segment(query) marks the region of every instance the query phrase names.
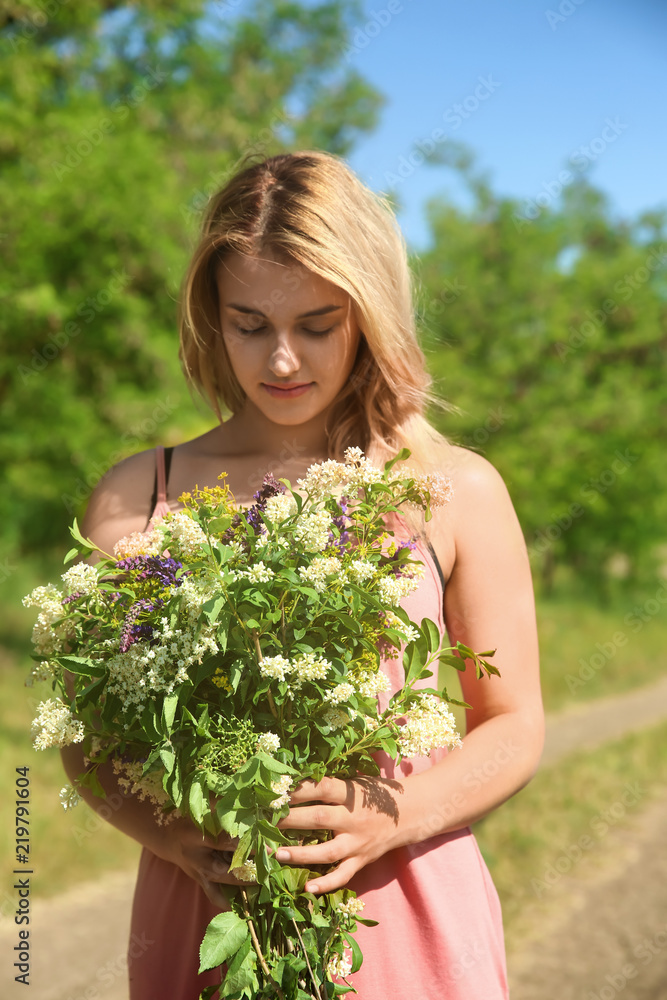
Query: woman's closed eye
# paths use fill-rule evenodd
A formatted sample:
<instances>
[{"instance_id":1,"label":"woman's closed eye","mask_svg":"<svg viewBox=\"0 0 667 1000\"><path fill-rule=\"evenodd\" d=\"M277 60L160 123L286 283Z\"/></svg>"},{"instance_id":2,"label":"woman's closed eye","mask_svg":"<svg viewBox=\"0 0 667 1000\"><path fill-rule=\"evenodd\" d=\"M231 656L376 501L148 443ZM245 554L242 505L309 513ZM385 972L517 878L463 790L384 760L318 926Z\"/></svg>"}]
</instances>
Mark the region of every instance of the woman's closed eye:
<instances>
[{"instance_id":1,"label":"woman's closed eye","mask_svg":"<svg viewBox=\"0 0 667 1000\"><path fill-rule=\"evenodd\" d=\"M266 326L262 326L251 328L244 328L236 325L237 332L243 335L247 335L266 331ZM335 324L328 328L323 330L314 330L307 328L303 328L303 332L315 336L323 336L332 332L335 327Z\"/></svg>"}]
</instances>

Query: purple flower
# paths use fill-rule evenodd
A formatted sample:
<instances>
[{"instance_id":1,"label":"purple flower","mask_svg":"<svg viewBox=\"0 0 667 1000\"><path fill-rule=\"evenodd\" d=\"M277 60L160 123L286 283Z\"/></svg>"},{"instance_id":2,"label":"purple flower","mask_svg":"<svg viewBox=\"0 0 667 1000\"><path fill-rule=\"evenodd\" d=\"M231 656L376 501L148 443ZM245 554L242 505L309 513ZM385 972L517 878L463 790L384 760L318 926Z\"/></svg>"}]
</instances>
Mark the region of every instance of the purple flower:
<instances>
[{"instance_id":1,"label":"purple flower","mask_svg":"<svg viewBox=\"0 0 667 1000\"><path fill-rule=\"evenodd\" d=\"M350 520L348 513L348 503L346 497L341 497L339 503L341 510L341 514L333 517L332 521L339 531L339 535L336 535L332 532L329 533L329 545L337 548L340 554L344 552L349 541L349 533L346 529L346 522Z\"/></svg>"},{"instance_id":2,"label":"purple flower","mask_svg":"<svg viewBox=\"0 0 667 1000\"><path fill-rule=\"evenodd\" d=\"M83 596L82 592L77 592L65 597L61 601L61 605L66 605L74 601Z\"/></svg>"},{"instance_id":3,"label":"purple flower","mask_svg":"<svg viewBox=\"0 0 667 1000\"><path fill-rule=\"evenodd\" d=\"M245 515L247 522L258 532L263 534L266 530L261 514L265 510L267 500L271 497L286 492L285 486L277 481L271 473L267 473L264 477L262 485L260 489L254 493L253 499L257 502L248 509Z\"/></svg>"},{"instance_id":4,"label":"purple flower","mask_svg":"<svg viewBox=\"0 0 667 1000\"><path fill-rule=\"evenodd\" d=\"M286 488L283 484L278 482L271 473L267 473L264 477L262 487L252 496L257 502L257 506L265 510L266 502L270 497L286 492Z\"/></svg>"},{"instance_id":5,"label":"purple flower","mask_svg":"<svg viewBox=\"0 0 667 1000\"><path fill-rule=\"evenodd\" d=\"M158 583L161 587L179 587L182 583L182 578L178 578L176 574L182 567L182 563L176 559L156 556L139 555L116 561L117 568L133 573L135 579Z\"/></svg>"},{"instance_id":6,"label":"purple flower","mask_svg":"<svg viewBox=\"0 0 667 1000\"><path fill-rule=\"evenodd\" d=\"M137 619L142 612L148 613L162 606L164 602L158 597L154 602L144 599L140 599L133 604L128 611L120 633L120 652L127 652L131 645L142 639L151 639L154 632L154 626L149 623L137 624Z\"/></svg>"}]
</instances>

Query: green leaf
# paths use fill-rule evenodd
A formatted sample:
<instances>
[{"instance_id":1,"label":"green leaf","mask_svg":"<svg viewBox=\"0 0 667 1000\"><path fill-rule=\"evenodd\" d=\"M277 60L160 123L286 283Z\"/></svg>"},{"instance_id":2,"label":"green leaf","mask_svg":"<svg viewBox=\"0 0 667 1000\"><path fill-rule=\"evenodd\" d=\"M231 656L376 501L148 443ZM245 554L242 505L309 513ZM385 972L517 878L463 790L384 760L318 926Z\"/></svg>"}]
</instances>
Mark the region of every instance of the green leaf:
<instances>
[{"instance_id":1,"label":"green leaf","mask_svg":"<svg viewBox=\"0 0 667 1000\"><path fill-rule=\"evenodd\" d=\"M76 547L69 550L63 559L63 563L66 564L75 558L79 553L79 549Z\"/></svg>"},{"instance_id":2,"label":"green leaf","mask_svg":"<svg viewBox=\"0 0 667 1000\"><path fill-rule=\"evenodd\" d=\"M315 874L306 869L285 866L281 872L286 888L293 894L299 893L303 888L311 876L315 877Z\"/></svg>"},{"instance_id":3,"label":"green leaf","mask_svg":"<svg viewBox=\"0 0 667 1000\"><path fill-rule=\"evenodd\" d=\"M405 651L403 658L403 662L405 669L405 685L409 685L420 677L422 671L424 666L424 662L422 655L416 642L411 642Z\"/></svg>"},{"instance_id":4,"label":"green leaf","mask_svg":"<svg viewBox=\"0 0 667 1000\"><path fill-rule=\"evenodd\" d=\"M230 870L244 865L249 855L252 845L252 835L250 829L243 834L233 855L229 866Z\"/></svg>"},{"instance_id":5,"label":"green leaf","mask_svg":"<svg viewBox=\"0 0 667 1000\"><path fill-rule=\"evenodd\" d=\"M209 533L215 535L221 535L230 527L232 519L232 515L226 515L220 517L211 519L207 525Z\"/></svg>"},{"instance_id":6,"label":"green leaf","mask_svg":"<svg viewBox=\"0 0 667 1000\"><path fill-rule=\"evenodd\" d=\"M255 970L256 964L256 957L249 934L248 934L228 966L227 972L220 993L221 997L229 996L249 986L254 987L258 986Z\"/></svg>"},{"instance_id":7,"label":"green leaf","mask_svg":"<svg viewBox=\"0 0 667 1000\"><path fill-rule=\"evenodd\" d=\"M98 551L103 552L91 539L83 537L79 528L77 519L75 517L73 524L69 530L73 538L82 546L87 550L92 551Z\"/></svg>"},{"instance_id":8,"label":"green leaf","mask_svg":"<svg viewBox=\"0 0 667 1000\"><path fill-rule=\"evenodd\" d=\"M77 711L85 707L99 695L103 689L107 680L106 676L96 678L92 683L87 685L76 699L76 705Z\"/></svg>"},{"instance_id":9,"label":"green leaf","mask_svg":"<svg viewBox=\"0 0 667 1000\"><path fill-rule=\"evenodd\" d=\"M250 941L247 923L233 912L223 912L215 916L207 927L204 938L200 947L200 973L216 968L221 965L238 952L246 940Z\"/></svg>"},{"instance_id":10,"label":"green leaf","mask_svg":"<svg viewBox=\"0 0 667 1000\"><path fill-rule=\"evenodd\" d=\"M90 788L94 794L102 798L106 798L106 794L97 776L96 770L98 769L94 768L79 776L77 780L79 785Z\"/></svg>"},{"instance_id":11,"label":"green leaf","mask_svg":"<svg viewBox=\"0 0 667 1000\"><path fill-rule=\"evenodd\" d=\"M361 967L363 960L363 956L360 948L357 942L353 936L343 931L343 935L352 952L353 959L351 972L354 973Z\"/></svg>"},{"instance_id":12,"label":"green leaf","mask_svg":"<svg viewBox=\"0 0 667 1000\"><path fill-rule=\"evenodd\" d=\"M62 655L58 657L58 661L73 673L90 676L94 673L100 673L100 665L88 658L72 655Z\"/></svg>"},{"instance_id":13,"label":"green leaf","mask_svg":"<svg viewBox=\"0 0 667 1000\"><path fill-rule=\"evenodd\" d=\"M166 748L161 748L159 751L159 756L167 773L171 775L175 764L175 755L174 751Z\"/></svg>"},{"instance_id":14,"label":"green leaf","mask_svg":"<svg viewBox=\"0 0 667 1000\"><path fill-rule=\"evenodd\" d=\"M410 449L406 448L402 448L399 452L394 458L386 462L384 466L384 471L389 472L397 462L404 461L409 457L411 453Z\"/></svg>"},{"instance_id":15,"label":"green leaf","mask_svg":"<svg viewBox=\"0 0 667 1000\"><path fill-rule=\"evenodd\" d=\"M167 730L171 730L174 720L176 709L178 705L178 695L175 693L171 693L166 696L163 703L163 707L162 716L164 725Z\"/></svg>"},{"instance_id":16,"label":"green leaf","mask_svg":"<svg viewBox=\"0 0 667 1000\"><path fill-rule=\"evenodd\" d=\"M423 618L421 625L421 630L428 644L429 651L433 652L439 649L441 642L441 636L438 627L433 621L428 618Z\"/></svg>"},{"instance_id":17,"label":"green leaf","mask_svg":"<svg viewBox=\"0 0 667 1000\"><path fill-rule=\"evenodd\" d=\"M205 805L203 791L200 783L196 780L190 787L188 800L189 810L193 819L197 824L201 824L203 820L204 806Z\"/></svg>"},{"instance_id":18,"label":"green leaf","mask_svg":"<svg viewBox=\"0 0 667 1000\"><path fill-rule=\"evenodd\" d=\"M226 601L226 598L224 594L219 594L205 602L202 606L202 610L208 620L209 624L214 624L217 620L220 613Z\"/></svg>"},{"instance_id":19,"label":"green leaf","mask_svg":"<svg viewBox=\"0 0 667 1000\"><path fill-rule=\"evenodd\" d=\"M443 663L452 666L460 672L465 672L466 668L466 665L464 660L454 654L448 653L441 653L438 658L440 663Z\"/></svg>"}]
</instances>

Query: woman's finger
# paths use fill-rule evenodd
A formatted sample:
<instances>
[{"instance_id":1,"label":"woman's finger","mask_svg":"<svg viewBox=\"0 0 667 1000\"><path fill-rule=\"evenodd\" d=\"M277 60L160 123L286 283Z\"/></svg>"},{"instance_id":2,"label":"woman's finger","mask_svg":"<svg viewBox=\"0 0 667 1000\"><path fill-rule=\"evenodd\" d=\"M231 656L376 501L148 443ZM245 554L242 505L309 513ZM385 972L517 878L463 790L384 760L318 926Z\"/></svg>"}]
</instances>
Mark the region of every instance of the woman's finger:
<instances>
[{"instance_id":1,"label":"woman's finger","mask_svg":"<svg viewBox=\"0 0 667 1000\"><path fill-rule=\"evenodd\" d=\"M277 824L278 829L285 830L291 829L316 830L344 830L346 826L346 821L349 817L348 811L338 806L322 804L299 806L295 808L291 808L287 816L279 820Z\"/></svg>"},{"instance_id":2,"label":"woman's finger","mask_svg":"<svg viewBox=\"0 0 667 1000\"><path fill-rule=\"evenodd\" d=\"M320 876L306 883L304 887L305 891L316 895L326 893L334 892L348 884L353 877L360 869L361 865L357 864L353 859L347 859L340 864L335 870L325 875Z\"/></svg>"},{"instance_id":3,"label":"woman's finger","mask_svg":"<svg viewBox=\"0 0 667 1000\"><path fill-rule=\"evenodd\" d=\"M287 864L303 868L307 868L317 865L330 865L342 861L350 851L350 838L343 834L319 844L290 847L281 847L277 849L274 856L282 864Z\"/></svg>"},{"instance_id":4,"label":"woman's finger","mask_svg":"<svg viewBox=\"0 0 667 1000\"><path fill-rule=\"evenodd\" d=\"M303 802L320 801L340 805L346 804L350 796L350 790L346 781L336 778L326 777L317 783L310 779L306 779L300 782L290 794L290 802L296 804Z\"/></svg>"}]
</instances>

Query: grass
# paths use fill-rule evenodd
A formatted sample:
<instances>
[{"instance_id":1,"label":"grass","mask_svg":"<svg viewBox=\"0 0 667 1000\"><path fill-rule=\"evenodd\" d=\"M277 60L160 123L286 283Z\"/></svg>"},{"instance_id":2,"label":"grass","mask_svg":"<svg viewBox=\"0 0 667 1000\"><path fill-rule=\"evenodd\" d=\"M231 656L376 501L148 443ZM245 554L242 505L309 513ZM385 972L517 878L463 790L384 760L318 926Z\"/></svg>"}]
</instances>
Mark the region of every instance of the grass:
<instances>
[{"instance_id":1,"label":"grass","mask_svg":"<svg viewBox=\"0 0 667 1000\"><path fill-rule=\"evenodd\" d=\"M536 906L548 906L552 898L551 883L559 881L559 872L576 870L578 863L595 864L601 862L606 837L610 829L634 823L653 798L663 794L667 777L667 726L666 722L626 737L585 755L576 753L548 768L542 769L525 789L475 826L474 832L498 890L502 905L508 945L519 943L526 928L527 913L534 914Z\"/></svg>"},{"instance_id":2,"label":"grass","mask_svg":"<svg viewBox=\"0 0 667 1000\"><path fill-rule=\"evenodd\" d=\"M570 599L542 599L537 602L538 629L540 638L542 687L546 711L553 712L573 704L627 691L657 681L661 675L660 664L664 658L667 605L654 599L657 588L649 594L634 600L617 597L612 605L604 608Z\"/></svg>"}]
</instances>

